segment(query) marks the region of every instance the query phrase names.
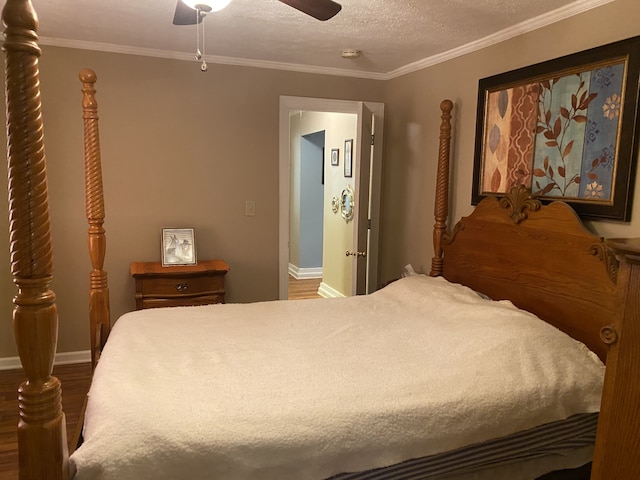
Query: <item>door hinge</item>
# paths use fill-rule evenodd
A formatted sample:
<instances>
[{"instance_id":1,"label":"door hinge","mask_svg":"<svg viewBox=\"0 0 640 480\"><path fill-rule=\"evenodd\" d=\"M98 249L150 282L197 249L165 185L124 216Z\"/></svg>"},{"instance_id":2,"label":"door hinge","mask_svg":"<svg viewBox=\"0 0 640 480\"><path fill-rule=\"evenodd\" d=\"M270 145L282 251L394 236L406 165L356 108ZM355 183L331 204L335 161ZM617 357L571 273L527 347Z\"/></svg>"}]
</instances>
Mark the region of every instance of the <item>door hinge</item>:
<instances>
[{"instance_id":1,"label":"door hinge","mask_svg":"<svg viewBox=\"0 0 640 480\"><path fill-rule=\"evenodd\" d=\"M371 227L371 219L368 219L367 223L367 227L370 231Z\"/></svg>"},{"instance_id":2,"label":"door hinge","mask_svg":"<svg viewBox=\"0 0 640 480\"><path fill-rule=\"evenodd\" d=\"M375 135L373 134L371 134L371 145L374 145Z\"/></svg>"}]
</instances>

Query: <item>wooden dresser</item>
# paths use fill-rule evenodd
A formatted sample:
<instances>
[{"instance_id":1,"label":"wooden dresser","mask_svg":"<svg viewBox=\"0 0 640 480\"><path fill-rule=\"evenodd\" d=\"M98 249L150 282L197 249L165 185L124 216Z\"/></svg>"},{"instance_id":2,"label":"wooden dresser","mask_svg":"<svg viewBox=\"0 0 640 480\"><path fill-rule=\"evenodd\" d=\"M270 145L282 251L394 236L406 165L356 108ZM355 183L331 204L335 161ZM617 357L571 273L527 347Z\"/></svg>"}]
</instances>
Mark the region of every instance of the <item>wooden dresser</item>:
<instances>
[{"instance_id":1,"label":"wooden dresser","mask_svg":"<svg viewBox=\"0 0 640 480\"><path fill-rule=\"evenodd\" d=\"M135 288L136 310L158 307L202 305L225 302L225 276L230 267L222 260L206 260L190 266L162 266L160 262L133 262L130 266L130 274L135 280Z\"/></svg>"}]
</instances>

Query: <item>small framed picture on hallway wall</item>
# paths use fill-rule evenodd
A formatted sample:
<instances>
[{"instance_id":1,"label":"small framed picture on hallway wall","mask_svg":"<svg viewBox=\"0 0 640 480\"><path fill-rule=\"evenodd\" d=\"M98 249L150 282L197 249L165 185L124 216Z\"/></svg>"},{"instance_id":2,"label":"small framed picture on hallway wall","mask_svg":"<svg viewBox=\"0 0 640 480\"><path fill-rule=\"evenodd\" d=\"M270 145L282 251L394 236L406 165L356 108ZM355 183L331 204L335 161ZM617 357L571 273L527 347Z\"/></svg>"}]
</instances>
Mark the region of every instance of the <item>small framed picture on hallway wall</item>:
<instances>
[{"instance_id":1,"label":"small framed picture on hallway wall","mask_svg":"<svg viewBox=\"0 0 640 480\"><path fill-rule=\"evenodd\" d=\"M334 166L338 166L339 164L339 149L337 148L335 148L331 150L331 165Z\"/></svg>"}]
</instances>

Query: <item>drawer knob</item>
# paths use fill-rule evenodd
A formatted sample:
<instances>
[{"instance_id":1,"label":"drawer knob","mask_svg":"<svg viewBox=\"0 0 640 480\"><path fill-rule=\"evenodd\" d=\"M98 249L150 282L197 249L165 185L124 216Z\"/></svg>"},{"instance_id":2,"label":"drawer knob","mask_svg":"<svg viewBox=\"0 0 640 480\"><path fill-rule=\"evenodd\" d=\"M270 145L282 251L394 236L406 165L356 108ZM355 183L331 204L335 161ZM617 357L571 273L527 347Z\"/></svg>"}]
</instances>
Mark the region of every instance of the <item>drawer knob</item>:
<instances>
[{"instance_id":1,"label":"drawer knob","mask_svg":"<svg viewBox=\"0 0 640 480\"><path fill-rule=\"evenodd\" d=\"M184 292L185 291L189 288L189 284L185 282L181 283L177 283L175 286L176 290L180 292Z\"/></svg>"}]
</instances>

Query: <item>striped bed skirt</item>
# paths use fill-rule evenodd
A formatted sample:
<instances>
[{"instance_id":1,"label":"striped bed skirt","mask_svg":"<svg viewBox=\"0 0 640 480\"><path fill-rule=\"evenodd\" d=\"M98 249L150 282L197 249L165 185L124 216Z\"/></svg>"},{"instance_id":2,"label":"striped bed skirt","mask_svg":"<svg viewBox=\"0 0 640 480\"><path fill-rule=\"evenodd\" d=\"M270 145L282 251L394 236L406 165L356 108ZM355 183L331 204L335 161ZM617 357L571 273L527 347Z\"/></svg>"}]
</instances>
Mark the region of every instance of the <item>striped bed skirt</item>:
<instances>
[{"instance_id":1,"label":"striped bed skirt","mask_svg":"<svg viewBox=\"0 0 640 480\"><path fill-rule=\"evenodd\" d=\"M557 456L566 457L571 451L580 451L593 446L595 442L598 413L574 415L563 421L543 425L504 437L425 457L409 460L393 465L364 472L342 473L334 476L329 480L429 480L461 476L484 470L511 465L517 466L517 463Z\"/></svg>"}]
</instances>

